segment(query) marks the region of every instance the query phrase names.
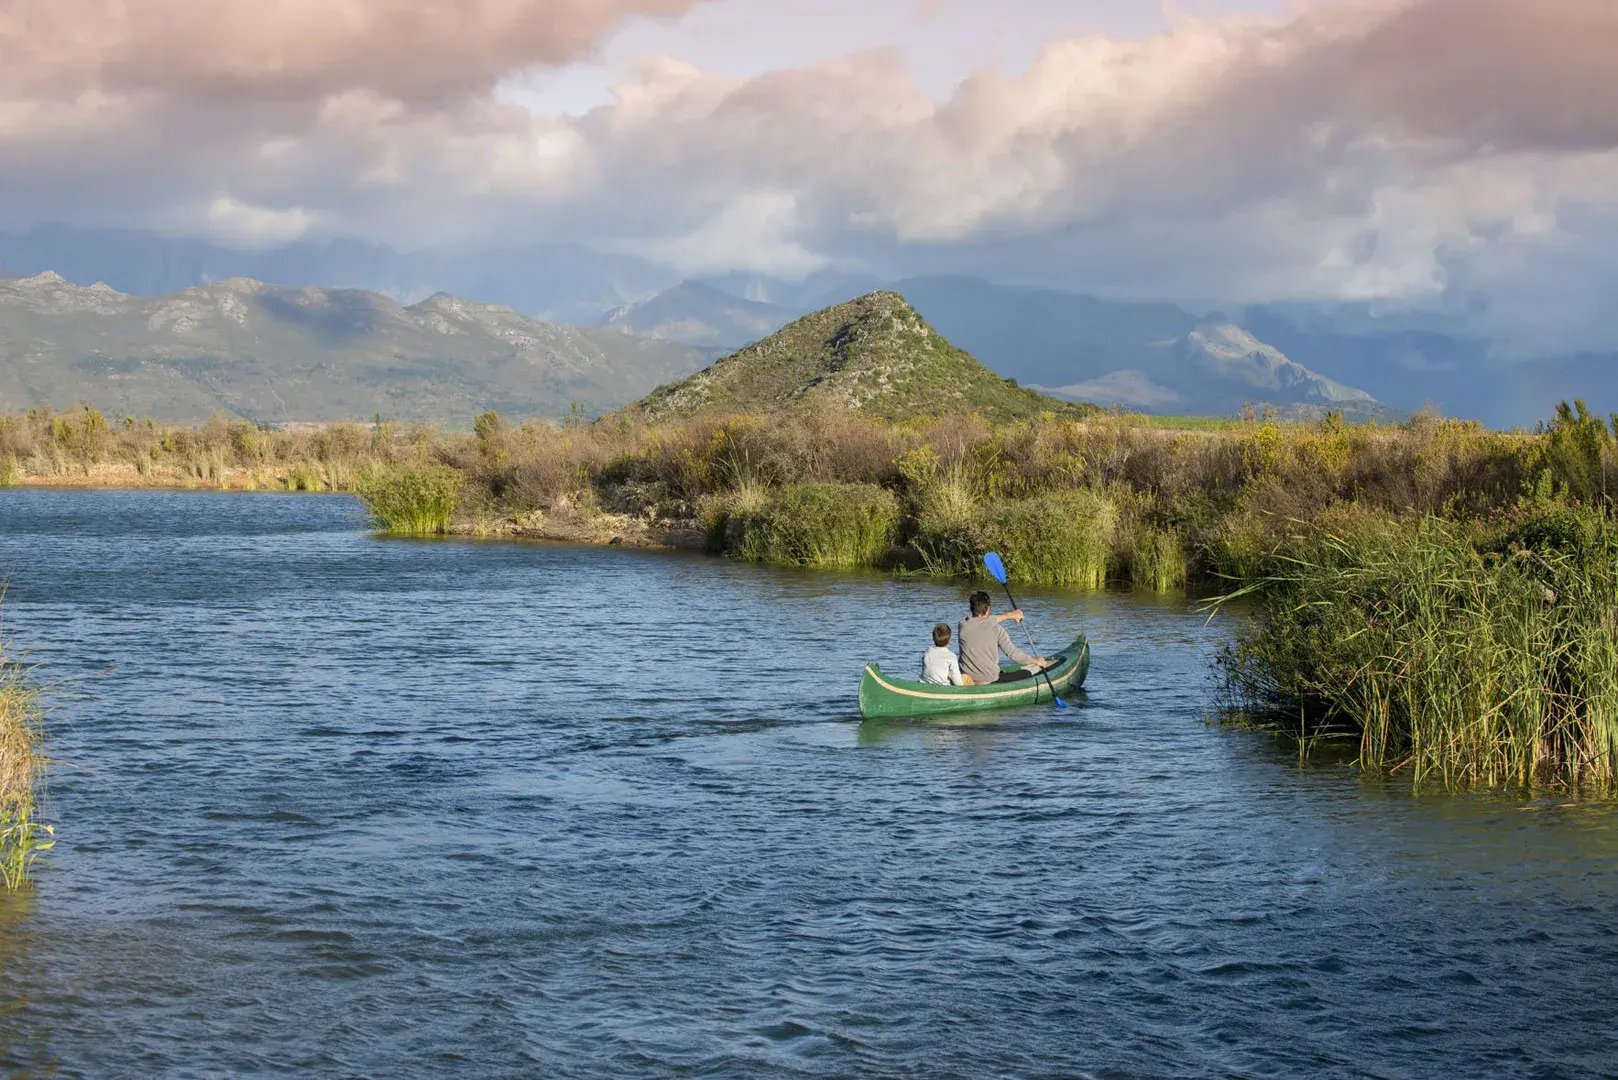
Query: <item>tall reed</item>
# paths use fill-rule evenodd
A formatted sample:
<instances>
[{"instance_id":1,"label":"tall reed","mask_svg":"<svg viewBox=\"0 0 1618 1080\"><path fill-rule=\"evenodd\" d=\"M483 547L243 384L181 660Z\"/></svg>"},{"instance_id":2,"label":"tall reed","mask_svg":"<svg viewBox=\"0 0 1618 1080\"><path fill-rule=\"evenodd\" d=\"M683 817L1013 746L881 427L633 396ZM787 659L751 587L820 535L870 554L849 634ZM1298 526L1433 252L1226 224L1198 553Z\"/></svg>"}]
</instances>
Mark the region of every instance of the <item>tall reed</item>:
<instances>
[{"instance_id":1,"label":"tall reed","mask_svg":"<svg viewBox=\"0 0 1618 1080\"><path fill-rule=\"evenodd\" d=\"M900 515L898 500L891 492L872 484L809 483L789 485L770 491L767 497L733 502L720 527L725 552L750 561L830 569L851 569L879 565L895 539Z\"/></svg>"},{"instance_id":2,"label":"tall reed","mask_svg":"<svg viewBox=\"0 0 1618 1080\"><path fill-rule=\"evenodd\" d=\"M1242 591L1256 598L1253 619L1221 659L1233 702L1294 731L1300 715L1311 725L1339 725L1357 734L1362 767L1409 775L1415 785L1507 785L1612 790L1618 775L1618 536L1599 513L1529 506L1489 525L1462 525L1430 517L1376 522L1299 539L1291 551L1276 556L1267 576Z\"/></svg>"},{"instance_id":3,"label":"tall reed","mask_svg":"<svg viewBox=\"0 0 1618 1080\"><path fill-rule=\"evenodd\" d=\"M43 769L42 720L38 693L20 664L13 659L4 640L0 638L0 887L12 892L26 884L35 858L54 845L54 829L39 819L39 803Z\"/></svg>"},{"instance_id":4,"label":"tall reed","mask_svg":"<svg viewBox=\"0 0 1618 1080\"><path fill-rule=\"evenodd\" d=\"M364 476L356 486L356 492L373 520L381 530L394 535L431 535L447 533L455 509L462 480L460 473L443 467L427 467L414 469L376 469Z\"/></svg>"},{"instance_id":5,"label":"tall reed","mask_svg":"<svg viewBox=\"0 0 1618 1080\"><path fill-rule=\"evenodd\" d=\"M1001 552L1009 574L1026 584L1098 588L1105 584L1112 555L1118 516L1112 501L1099 492L1084 489L1026 498L994 500L984 507L982 533L986 548Z\"/></svg>"},{"instance_id":6,"label":"tall reed","mask_svg":"<svg viewBox=\"0 0 1618 1080\"><path fill-rule=\"evenodd\" d=\"M1137 522L1120 542L1123 576L1132 585L1164 593L1184 588L1188 582L1189 568L1183 545L1177 530Z\"/></svg>"}]
</instances>

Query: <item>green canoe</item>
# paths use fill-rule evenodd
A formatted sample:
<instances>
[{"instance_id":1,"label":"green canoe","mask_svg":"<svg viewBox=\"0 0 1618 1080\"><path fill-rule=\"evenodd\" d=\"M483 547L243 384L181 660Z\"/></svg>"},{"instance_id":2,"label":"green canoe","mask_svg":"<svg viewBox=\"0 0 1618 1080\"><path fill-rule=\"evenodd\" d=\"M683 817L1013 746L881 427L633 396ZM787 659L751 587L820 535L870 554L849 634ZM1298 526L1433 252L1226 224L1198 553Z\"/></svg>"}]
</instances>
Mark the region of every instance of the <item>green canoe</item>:
<instances>
[{"instance_id":1,"label":"green canoe","mask_svg":"<svg viewBox=\"0 0 1618 1080\"><path fill-rule=\"evenodd\" d=\"M875 662L866 666L859 690L860 711L863 718L921 717L980 710L997 709L1051 701L1053 686L1057 694L1063 695L1082 686L1088 670L1090 655L1087 639L1082 634L1054 658L1056 662L1047 671L1050 683L1043 674L1027 680L978 686L946 686L896 678L882 673Z\"/></svg>"}]
</instances>

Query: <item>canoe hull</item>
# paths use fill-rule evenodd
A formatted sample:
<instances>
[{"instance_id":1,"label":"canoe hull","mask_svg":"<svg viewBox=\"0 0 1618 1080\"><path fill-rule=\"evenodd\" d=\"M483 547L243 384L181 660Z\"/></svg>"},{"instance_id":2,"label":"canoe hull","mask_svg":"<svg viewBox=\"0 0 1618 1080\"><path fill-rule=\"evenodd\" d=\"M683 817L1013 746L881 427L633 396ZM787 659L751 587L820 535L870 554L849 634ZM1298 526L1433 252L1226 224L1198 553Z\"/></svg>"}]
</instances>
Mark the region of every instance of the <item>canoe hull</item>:
<instances>
[{"instance_id":1,"label":"canoe hull","mask_svg":"<svg viewBox=\"0 0 1618 1080\"><path fill-rule=\"evenodd\" d=\"M942 686L895 678L881 672L877 664L866 665L859 691L860 712L863 718L895 718L939 716L965 712L1000 709L1051 702L1053 686L1057 695L1063 696L1081 687L1088 670L1090 655L1087 639L1081 635L1058 655L1059 662L1048 670L1050 684L1043 675L1014 683L964 687Z\"/></svg>"}]
</instances>

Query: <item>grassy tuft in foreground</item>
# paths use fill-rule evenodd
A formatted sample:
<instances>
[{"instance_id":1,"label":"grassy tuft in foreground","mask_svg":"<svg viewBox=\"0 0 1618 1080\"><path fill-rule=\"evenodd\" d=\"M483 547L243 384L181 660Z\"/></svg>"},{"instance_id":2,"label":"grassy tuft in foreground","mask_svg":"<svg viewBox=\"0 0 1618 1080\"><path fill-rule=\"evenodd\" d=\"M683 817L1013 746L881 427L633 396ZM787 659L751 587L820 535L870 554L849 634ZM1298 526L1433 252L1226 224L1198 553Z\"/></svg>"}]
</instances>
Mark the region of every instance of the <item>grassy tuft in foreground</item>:
<instances>
[{"instance_id":1,"label":"grassy tuft in foreground","mask_svg":"<svg viewBox=\"0 0 1618 1080\"><path fill-rule=\"evenodd\" d=\"M54 829L39 820L39 795L43 767L41 715L37 690L29 683L21 666L8 654L6 644L0 640L0 888L14 892L27 882L34 859L54 844Z\"/></svg>"}]
</instances>

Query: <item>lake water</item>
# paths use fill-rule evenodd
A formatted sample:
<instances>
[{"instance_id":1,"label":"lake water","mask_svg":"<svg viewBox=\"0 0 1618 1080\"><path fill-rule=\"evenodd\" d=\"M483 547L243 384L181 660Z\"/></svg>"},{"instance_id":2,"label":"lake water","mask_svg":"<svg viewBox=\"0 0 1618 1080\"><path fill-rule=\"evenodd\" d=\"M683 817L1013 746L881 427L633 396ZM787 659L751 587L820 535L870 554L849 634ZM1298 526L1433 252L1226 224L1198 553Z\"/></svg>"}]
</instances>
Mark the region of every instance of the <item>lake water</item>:
<instances>
[{"instance_id":1,"label":"lake water","mask_svg":"<svg viewBox=\"0 0 1618 1080\"><path fill-rule=\"evenodd\" d=\"M663 553L491 543L378 541L342 497L0 491L0 575L10 576L4 626L56 682L49 808L62 842L40 865L33 896L0 906L0 1067L48 1075L659 1076L1613 1075L1618 1068L1618 815L1608 806L1412 794L1329 765L1305 768L1271 739L1210 724L1210 657L1229 631L1184 603L1122 594L1020 596L1049 652L1078 627L1094 642L1088 693L1066 713L1043 706L973 722L860 723L854 709L861 663L916 664L933 622L959 616L962 589L882 578L786 572Z\"/></svg>"}]
</instances>

